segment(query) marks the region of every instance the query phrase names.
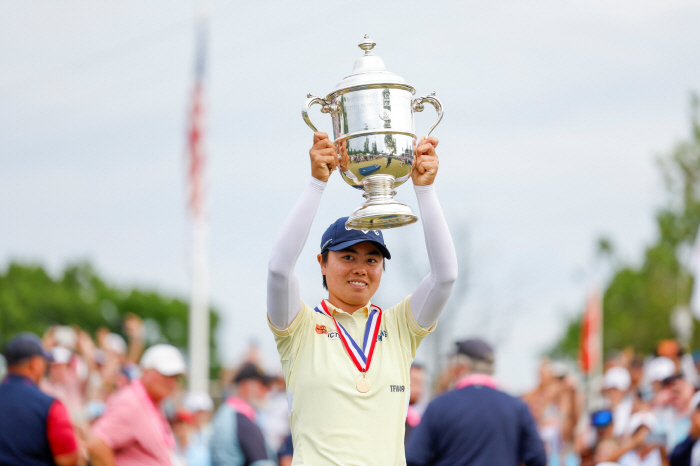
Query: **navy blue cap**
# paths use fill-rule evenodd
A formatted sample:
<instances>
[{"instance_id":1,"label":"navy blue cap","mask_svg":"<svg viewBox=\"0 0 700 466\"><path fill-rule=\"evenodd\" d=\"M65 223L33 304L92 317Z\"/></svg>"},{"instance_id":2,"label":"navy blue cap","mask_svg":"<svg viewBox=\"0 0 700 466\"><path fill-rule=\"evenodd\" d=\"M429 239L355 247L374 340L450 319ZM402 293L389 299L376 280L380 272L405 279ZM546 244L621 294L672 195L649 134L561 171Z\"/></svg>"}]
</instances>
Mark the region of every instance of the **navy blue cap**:
<instances>
[{"instance_id":1,"label":"navy blue cap","mask_svg":"<svg viewBox=\"0 0 700 466\"><path fill-rule=\"evenodd\" d=\"M342 217L329 226L322 236L321 245L321 253L327 250L337 251L345 249L355 244L368 241L374 243L382 253L385 258L390 259L391 256L384 242L383 236L381 230L367 230L369 231L357 230L348 228L345 224L349 217Z\"/></svg>"},{"instance_id":2,"label":"navy blue cap","mask_svg":"<svg viewBox=\"0 0 700 466\"><path fill-rule=\"evenodd\" d=\"M479 338L471 338L465 340L456 342L457 352L465 355L471 358L492 363L494 360L494 351L492 346L485 341Z\"/></svg>"},{"instance_id":3,"label":"navy blue cap","mask_svg":"<svg viewBox=\"0 0 700 466\"><path fill-rule=\"evenodd\" d=\"M38 336L32 333L26 332L17 335L9 341L4 350L4 355L8 365L13 365L23 360L39 354L49 361L52 359L50 354L42 348L42 343Z\"/></svg>"}]
</instances>

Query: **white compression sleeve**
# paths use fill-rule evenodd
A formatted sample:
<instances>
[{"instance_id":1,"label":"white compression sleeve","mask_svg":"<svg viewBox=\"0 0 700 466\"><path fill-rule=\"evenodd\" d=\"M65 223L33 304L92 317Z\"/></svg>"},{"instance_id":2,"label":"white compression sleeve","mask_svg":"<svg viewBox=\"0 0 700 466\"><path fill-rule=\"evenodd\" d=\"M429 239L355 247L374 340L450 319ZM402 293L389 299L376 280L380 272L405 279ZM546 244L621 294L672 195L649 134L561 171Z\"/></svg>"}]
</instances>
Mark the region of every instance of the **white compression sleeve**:
<instances>
[{"instance_id":1,"label":"white compression sleeve","mask_svg":"<svg viewBox=\"0 0 700 466\"><path fill-rule=\"evenodd\" d=\"M421 282L411 297L411 309L417 323L424 328L431 328L437 320L451 294L458 273L457 257L449 230L433 185L426 186L414 186L418 201L430 266L430 272Z\"/></svg>"},{"instance_id":2,"label":"white compression sleeve","mask_svg":"<svg viewBox=\"0 0 700 466\"><path fill-rule=\"evenodd\" d=\"M267 310L270 321L276 328L283 329L289 326L300 310L301 302L298 279L294 270L295 264L305 244L326 183L312 178L288 216L273 246L268 266L267 293Z\"/></svg>"}]
</instances>

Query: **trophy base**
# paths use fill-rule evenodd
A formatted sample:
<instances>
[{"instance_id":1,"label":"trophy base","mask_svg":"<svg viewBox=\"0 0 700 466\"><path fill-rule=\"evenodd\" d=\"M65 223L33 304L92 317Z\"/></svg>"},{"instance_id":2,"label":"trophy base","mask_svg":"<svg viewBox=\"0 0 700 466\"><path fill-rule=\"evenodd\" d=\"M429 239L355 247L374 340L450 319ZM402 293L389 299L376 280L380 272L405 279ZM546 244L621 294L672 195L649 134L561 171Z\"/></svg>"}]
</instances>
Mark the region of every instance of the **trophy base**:
<instances>
[{"instance_id":1,"label":"trophy base","mask_svg":"<svg viewBox=\"0 0 700 466\"><path fill-rule=\"evenodd\" d=\"M345 224L347 228L366 231L371 230L379 230L395 228L415 223L418 218L407 205L400 203L394 199L394 176L381 174L383 175L372 175L365 178L363 182L365 192L364 196L367 200L362 206L354 211Z\"/></svg>"}]
</instances>

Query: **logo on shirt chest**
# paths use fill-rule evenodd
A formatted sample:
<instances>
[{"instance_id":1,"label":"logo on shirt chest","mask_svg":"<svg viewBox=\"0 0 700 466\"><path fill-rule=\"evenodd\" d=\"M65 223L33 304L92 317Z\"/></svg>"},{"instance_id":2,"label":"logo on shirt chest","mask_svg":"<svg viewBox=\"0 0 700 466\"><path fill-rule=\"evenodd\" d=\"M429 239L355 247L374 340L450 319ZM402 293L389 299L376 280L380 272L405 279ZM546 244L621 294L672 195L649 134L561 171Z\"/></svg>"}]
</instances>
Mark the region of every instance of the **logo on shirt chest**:
<instances>
[{"instance_id":1,"label":"logo on shirt chest","mask_svg":"<svg viewBox=\"0 0 700 466\"><path fill-rule=\"evenodd\" d=\"M316 324L316 326L315 330L317 334L322 335L327 335L328 340L340 340L340 337L338 332L333 330L329 331L326 325Z\"/></svg>"},{"instance_id":2,"label":"logo on shirt chest","mask_svg":"<svg viewBox=\"0 0 700 466\"><path fill-rule=\"evenodd\" d=\"M384 329L379 331L377 338L377 342L381 342L383 339L388 337L388 334L386 330Z\"/></svg>"}]
</instances>

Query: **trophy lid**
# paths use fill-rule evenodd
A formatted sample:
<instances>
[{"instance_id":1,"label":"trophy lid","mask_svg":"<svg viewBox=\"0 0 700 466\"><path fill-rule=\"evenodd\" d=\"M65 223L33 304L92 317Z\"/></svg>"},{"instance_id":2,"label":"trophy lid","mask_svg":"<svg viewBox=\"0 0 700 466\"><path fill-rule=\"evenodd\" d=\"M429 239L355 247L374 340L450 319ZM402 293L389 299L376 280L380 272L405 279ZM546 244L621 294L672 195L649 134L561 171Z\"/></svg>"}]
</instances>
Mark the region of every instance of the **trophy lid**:
<instances>
[{"instance_id":1,"label":"trophy lid","mask_svg":"<svg viewBox=\"0 0 700 466\"><path fill-rule=\"evenodd\" d=\"M353 68L352 73L337 84L335 91L363 85L386 84L397 84L406 86L405 80L396 74L387 70L382 59L380 57L373 55L371 51L374 47L376 43L370 39L368 34L365 34L364 39L358 46L365 51L364 55L356 59Z\"/></svg>"}]
</instances>

